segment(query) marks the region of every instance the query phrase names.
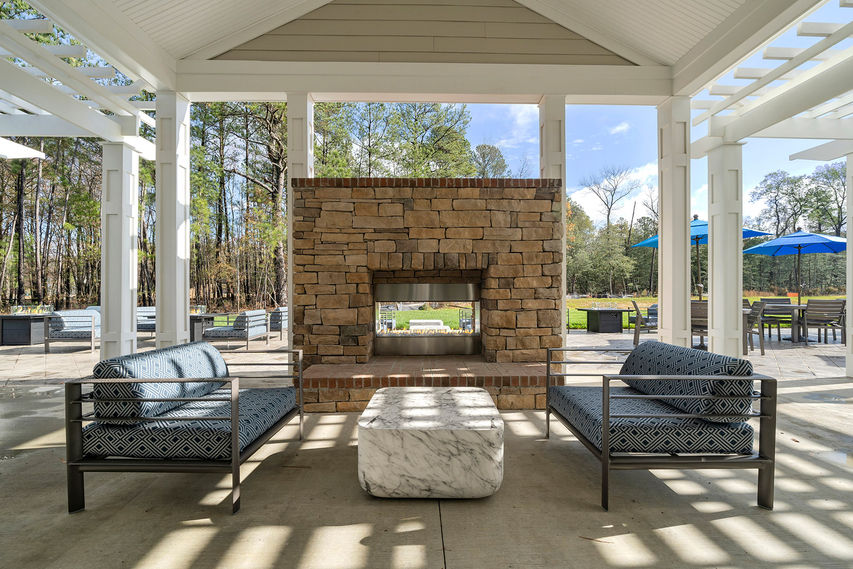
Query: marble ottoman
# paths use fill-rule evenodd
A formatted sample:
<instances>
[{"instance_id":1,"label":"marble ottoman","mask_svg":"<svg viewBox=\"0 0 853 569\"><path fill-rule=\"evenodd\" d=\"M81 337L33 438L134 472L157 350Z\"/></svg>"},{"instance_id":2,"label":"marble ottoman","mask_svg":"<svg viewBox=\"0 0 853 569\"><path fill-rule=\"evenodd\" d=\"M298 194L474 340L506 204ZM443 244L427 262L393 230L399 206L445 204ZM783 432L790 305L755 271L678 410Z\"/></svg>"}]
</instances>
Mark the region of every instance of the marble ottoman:
<instances>
[{"instance_id":1,"label":"marble ottoman","mask_svg":"<svg viewBox=\"0 0 853 569\"><path fill-rule=\"evenodd\" d=\"M469 387L395 387L378 389L358 421L358 473L361 487L373 496L393 498L480 498L494 494L501 486L503 475L503 422L489 394L484 389Z\"/></svg>"}]
</instances>

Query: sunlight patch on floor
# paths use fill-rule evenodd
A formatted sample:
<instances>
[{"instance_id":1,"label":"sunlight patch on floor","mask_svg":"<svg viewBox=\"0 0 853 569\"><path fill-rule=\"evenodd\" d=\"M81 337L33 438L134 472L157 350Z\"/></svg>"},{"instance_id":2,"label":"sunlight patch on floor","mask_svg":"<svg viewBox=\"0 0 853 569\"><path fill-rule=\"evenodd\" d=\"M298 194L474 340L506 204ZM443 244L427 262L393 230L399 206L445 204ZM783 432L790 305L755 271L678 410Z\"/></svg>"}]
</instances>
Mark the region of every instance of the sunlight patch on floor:
<instances>
[{"instance_id":1,"label":"sunlight patch on floor","mask_svg":"<svg viewBox=\"0 0 853 569\"><path fill-rule=\"evenodd\" d=\"M645 545L637 535L633 534L618 535L605 537L593 542L598 552L607 563L616 567L640 567L654 565L658 562L657 556Z\"/></svg>"},{"instance_id":2,"label":"sunlight patch on floor","mask_svg":"<svg viewBox=\"0 0 853 569\"><path fill-rule=\"evenodd\" d=\"M191 567L210 543L218 532L216 528L208 526L206 527L195 527L182 529L170 532L151 548L135 567L135 569L163 569L167 567ZM169 564L164 566L164 560L168 560Z\"/></svg>"}]
</instances>

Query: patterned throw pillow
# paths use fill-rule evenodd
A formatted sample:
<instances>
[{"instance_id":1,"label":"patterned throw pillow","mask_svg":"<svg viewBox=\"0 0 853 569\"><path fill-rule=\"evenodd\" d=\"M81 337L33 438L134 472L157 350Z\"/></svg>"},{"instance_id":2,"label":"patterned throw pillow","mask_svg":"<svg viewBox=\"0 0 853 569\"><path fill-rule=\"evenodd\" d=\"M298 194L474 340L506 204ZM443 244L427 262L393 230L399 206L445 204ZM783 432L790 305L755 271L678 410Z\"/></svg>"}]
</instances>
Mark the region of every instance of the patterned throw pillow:
<instances>
[{"instance_id":1,"label":"patterned throw pillow","mask_svg":"<svg viewBox=\"0 0 853 569\"><path fill-rule=\"evenodd\" d=\"M228 368L220 353L210 344L203 342L195 342L103 360L94 367L93 374L96 378L210 378L229 377ZM164 398L201 397L221 387L221 383L211 382L165 383L111 383L95 384L93 391L95 398ZM153 417L182 405L181 401L141 402L95 402L95 411L98 416L115 418L139 416Z\"/></svg>"},{"instance_id":2,"label":"patterned throw pillow","mask_svg":"<svg viewBox=\"0 0 853 569\"><path fill-rule=\"evenodd\" d=\"M649 341L640 344L627 358L620 371L620 375L681 375L685 376L706 375L751 376L753 372L751 361L699 350L657 342ZM750 412L752 401L749 397L754 389L752 379L716 381L684 380L629 380L624 383L648 395L746 396L742 398L723 400L701 399L675 399L661 398L668 404L687 413L718 415L722 417L707 420L717 422L735 422L744 421L742 415Z\"/></svg>"}]
</instances>

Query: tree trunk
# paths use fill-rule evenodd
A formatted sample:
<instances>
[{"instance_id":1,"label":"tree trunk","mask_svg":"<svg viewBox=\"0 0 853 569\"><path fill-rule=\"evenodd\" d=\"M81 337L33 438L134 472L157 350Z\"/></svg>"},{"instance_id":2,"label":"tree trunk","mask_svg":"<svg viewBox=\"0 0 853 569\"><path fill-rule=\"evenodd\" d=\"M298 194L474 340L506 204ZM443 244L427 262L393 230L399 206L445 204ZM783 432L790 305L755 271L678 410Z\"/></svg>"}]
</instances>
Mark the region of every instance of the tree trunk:
<instances>
[{"instance_id":1,"label":"tree trunk","mask_svg":"<svg viewBox=\"0 0 853 569\"><path fill-rule=\"evenodd\" d=\"M25 291L23 273L23 267L25 259L24 246L24 202L25 176L26 160L20 160L20 168L17 179L16 189L17 193L16 212L17 219L16 226L16 231L18 239L17 287L16 294L16 300L19 305L24 304L25 296Z\"/></svg>"},{"instance_id":2,"label":"tree trunk","mask_svg":"<svg viewBox=\"0 0 853 569\"><path fill-rule=\"evenodd\" d=\"M33 232L34 242L33 253L34 251L34 263L32 279L32 294L34 303L41 303L43 298L43 276L41 258L41 234L40 211L40 192L43 170L43 163L40 158L38 162L36 187L34 193L34 228ZM44 152L44 142L42 138L40 142L40 151Z\"/></svg>"}]
</instances>

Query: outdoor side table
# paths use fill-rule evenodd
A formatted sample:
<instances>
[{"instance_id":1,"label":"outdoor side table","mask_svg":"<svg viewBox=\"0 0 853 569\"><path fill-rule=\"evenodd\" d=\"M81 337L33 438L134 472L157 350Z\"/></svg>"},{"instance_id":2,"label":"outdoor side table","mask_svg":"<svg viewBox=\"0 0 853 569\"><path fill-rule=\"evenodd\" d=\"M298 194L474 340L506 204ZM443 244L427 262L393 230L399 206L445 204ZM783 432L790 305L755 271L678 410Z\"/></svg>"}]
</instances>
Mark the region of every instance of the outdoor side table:
<instances>
[{"instance_id":1,"label":"outdoor side table","mask_svg":"<svg viewBox=\"0 0 853 569\"><path fill-rule=\"evenodd\" d=\"M35 345L44 343L44 326L45 314L13 314L11 315L0 315L0 345Z\"/></svg>"},{"instance_id":2,"label":"outdoor side table","mask_svg":"<svg viewBox=\"0 0 853 569\"><path fill-rule=\"evenodd\" d=\"M378 389L358 421L358 474L361 487L373 496L393 498L482 498L493 494L500 488L503 477L503 421L489 394L484 389L472 387L394 387Z\"/></svg>"},{"instance_id":3,"label":"outdoor side table","mask_svg":"<svg viewBox=\"0 0 853 569\"><path fill-rule=\"evenodd\" d=\"M632 309L604 308L580 308L579 310L586 312L587 316L587 332L600 333L616 332L621 333L623 330L623 320L622 313L627 312L633 312Z\"/></svg>"},{"instance_id":4,"label":"outdoor side table","mask_svg":"<svg viewBox=\"0 0 853 569\"><path fill-rule=\"evenodd\" d=\"M204 329L213 327L216 314L190 314L190 341L201 341Z\"/></svg>"}]
</instances>

